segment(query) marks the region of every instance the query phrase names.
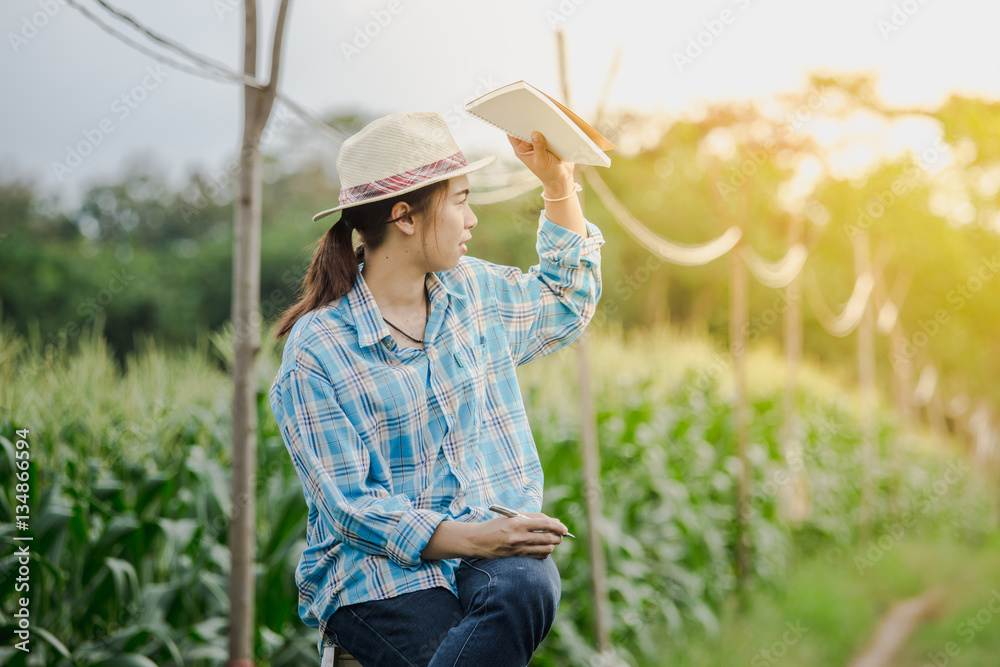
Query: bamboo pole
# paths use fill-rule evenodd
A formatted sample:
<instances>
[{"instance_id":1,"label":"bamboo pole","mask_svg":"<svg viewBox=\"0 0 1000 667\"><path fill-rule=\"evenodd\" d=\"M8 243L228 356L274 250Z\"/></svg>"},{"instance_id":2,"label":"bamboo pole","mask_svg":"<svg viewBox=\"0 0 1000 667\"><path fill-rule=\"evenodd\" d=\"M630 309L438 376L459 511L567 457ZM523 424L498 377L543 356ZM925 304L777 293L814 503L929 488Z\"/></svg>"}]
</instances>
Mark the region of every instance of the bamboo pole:
<instances>
[{"instance_id":1,"label":"bamboo pole","mask_svg":"<svg viewBox=\"0 0 1000 667\"><path fill-rule=\"evenodd\" d=\"M897 363L889 362L892 369L893 394L899 429L892 447L890 464L891 468L890 476L892 480L889 501L892 514L897 518L902 512L900 501L900 489L902 482L902 452L909 447L912 432L910 398L911 389L909 381L909 370L898 363L904 353L904 339L900 327L896 326L888 334L891 359Z\"/></svg>"},{"instance_id":2,"label":"bamboo pole","mask_svg":"<svg viewBox=\"0 0 1000 667\"><path fill-rule=\"evenodd\" d=\"M861 540L867 539L870 534L873 510L874 494L874 469L877 459L876 455L877 437L875 420L877 395L875 383L875 334L873 304L873 300L870 296L865 305L857 333L857 348L862 427L862 463L861 492L859 511L859 525ZM867 232L862 231L854 236L855 271L858 277L870 270L870 253Z\"/></svg>"},{"instance_id":3,"label":"bamboo pole","mask_svg":"<svg viewBox=\"0 0 1000 667\"><path fill-rule=\"evenodd\" d=\"M881 278L875 281L875 294L882 303L880 307L888 307L894 309L886 315L892 320L885 322L886 331L882 330L882 315L880 311L878 327L888 338L888 358L891 375L893 400L899 426L898 432L892 443L889 463L891 484L888 489L890 510L894 517L899 517L902 512L900 497L902 466L902 452L909 447L913 432L912 415L912 364L906 357L905 347L906 341L900 321L900 312L909 289L912 273L906 272L897 278L892 290L887 290Z\"/></svg>"},{"instance_id":4,"label":"bamboo pole","mask_svg":"<svg viewBox=\"0 0 1000 667\"><path fill-rule=\"evenodd\" d=\"M270 78L264 89L244 84L244 117L240 155L239 192L234 208L233 289L232 313L234 356L232 372L233 387L232 422L232 466L230 523L228 538L231 562L229 587L230 607L229 656L227 667L253 667L254 643L256 504L257 395L255 362L260 346L260 265L262 178L260 154L260 141L276 96L283 38L289 0L280 0L272 43ZM256 0L244 0L244 74L256 78L258 49Z\"/></svg>"},{"instance_id":5,"label":"bamboo pole","mask_svg":"<svg viewBox=\"0 0 1000 667\"><path fill-rule=\"evenodd\" d=\"M599 454L596 429L596 420L592 397L588 345L588 335L585 331L578 340L577 349L580 393L581 437L584 478L584 496L586 505L592 593L594 602L597 649L602 654L611 651L610 633L611 615L607 589L605 556L601 528L603 516ZM564 103L570 107L570 94L564 33L557 29L556 34L560 78ZM580 182L580 166L574 166L574 180ZM581 193L581 210L584 201Z\"/></svg>"},{"instance_id":6,"label":"bamboo pole","mask_svg":"<svg viewBox=\"0 0 1000 667\"><path fill-rule=\"evenodd\" d=\"M748 314L748 271L742 256L746 229L744 216L740 216L740 228L743 234L731 253L730 342L730 351L733 361L735 397L735 422L737 441L737 452L740 463L737 499L737 546L736 555L737 577L741 588L745 586L750 570L749 498L750 492L750 465L748 456L749 426L749 410L746 383L745 357Z\"/></svg>"},{"instance_id":7,"label":"bamboo pole","mask_svg":"<svg viewBox=\"0 0 1000 667\"><path fill-rule=\"evenodd\" d=\"M785 288L786 307L784 321L784 348L786 367L783 431L783 455L789 473L787 483L782 486L784 492L785 517L794 522L800 522L809 515L809 492L799 431L797 404L798 369L802 352L802 317L800 276L795 276ZM803 230L801 218L795 216L789 228L789 247L793 247L802 241Z\"/></svg>"},{"instance_id":8,"label":"bamboo pole","mask_svg":"<svg viewBox=\"0 0 1000 667\"><path fill-rule=\"evenodd\" d=\"M744 259L753 180L748 177L740 187L737 220L733 223L733 217L717 186L719 181L719 165L715 160L709 165L709 188L719 219L727 227L738 226L741 236L730 252L730 299L729 344L734 384L734 426L736 434L737 456L740 463L736 501L736 561L737 583L740 590L744 592L751 565L750 514L750 488L751 472L748 454L749 430L749 411L746 386L746 374L744 358L746 347L748 312L748 268Z\"/></svg>"}]
</instances>

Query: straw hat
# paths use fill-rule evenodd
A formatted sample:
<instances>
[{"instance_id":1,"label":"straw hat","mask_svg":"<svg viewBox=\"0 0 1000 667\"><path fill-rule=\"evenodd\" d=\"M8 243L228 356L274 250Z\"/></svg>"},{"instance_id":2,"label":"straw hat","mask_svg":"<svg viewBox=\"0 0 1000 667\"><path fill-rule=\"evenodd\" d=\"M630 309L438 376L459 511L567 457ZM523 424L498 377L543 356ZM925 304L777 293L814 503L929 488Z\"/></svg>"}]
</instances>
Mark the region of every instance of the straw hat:
<instances>
[{"instance_id":1,"label":"straw hat","mask_svg":"<svg viewBox=\"0 0 1000 667\"><path fill-rule=\"evenodd\" d=\"M339 198L340 205L313 215L314 222L341 209L395 197L433 183L476 171L492 163L497 156L491 156L469 164L456 143L443 117L438 112L411 112L388 115L373 121L357 133L344 141L337 159L337 168L341 183Z\"/></svg>"}]
</instances>

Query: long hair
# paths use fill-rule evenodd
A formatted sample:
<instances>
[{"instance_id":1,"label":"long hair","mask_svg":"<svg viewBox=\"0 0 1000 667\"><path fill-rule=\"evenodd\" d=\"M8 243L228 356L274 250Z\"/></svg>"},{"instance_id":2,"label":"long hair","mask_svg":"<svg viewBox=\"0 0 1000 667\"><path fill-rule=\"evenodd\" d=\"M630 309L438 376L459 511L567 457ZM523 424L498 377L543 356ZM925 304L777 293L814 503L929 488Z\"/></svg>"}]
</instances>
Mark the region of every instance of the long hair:
<instances>
[{"instance_id":1,"label":"long hair","mask_svg":"<svg viewBox=\"0 0 1000 667\"><path fill-rule=\"evenodd\" d=\"M341 218L321 238L299 292L300 300L282 312L275 334L275 340L286 336L300 317L342 296L352 289L359 272L359 263L363 262L366 249L371 252L377 250L384 242L392 208L400 201L409 204L411 214L434 212L425 218L430 224L423 232L423 238L436 227L441 206L449 189L449 180L445 179L402 195L341 210ZM353 247L352 230L357 230L361 239L361 246Z\"/></svg>"}]
</instances>

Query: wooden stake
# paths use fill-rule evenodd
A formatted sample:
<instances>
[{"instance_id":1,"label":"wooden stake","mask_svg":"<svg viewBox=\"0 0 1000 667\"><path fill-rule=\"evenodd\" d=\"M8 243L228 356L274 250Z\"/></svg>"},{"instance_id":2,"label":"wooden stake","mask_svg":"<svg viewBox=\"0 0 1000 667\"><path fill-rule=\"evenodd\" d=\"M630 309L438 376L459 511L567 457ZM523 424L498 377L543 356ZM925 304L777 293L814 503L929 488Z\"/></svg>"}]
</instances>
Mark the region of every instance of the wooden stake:
<instances>
[{"instance_id":1,"label":"wooden stake","mask_svg":"<svg viewBox=\"0 0 1000 667\"><path fill-rule=\"evenodd\" d=\"M592 397L588 348L588 334L586 330L578 339L577 346L583 467L584 475L584 496L586 504L592 592L594 603L597 650L604 654L611 650L610 633L611 615L607 590L604 545L601 530L603 517L602 496L600 482L600 463L596 429L596 420ZM560 77L564 104L570 107L570 96L564 33L557 29L556 34ZM579 166L574 166L574 180L579 183L582 179ZM584 200L581 192L581 210Z\"/></svg>"},{"instance_id":2,"label":"wooden stake","mask_svg":"<svg viewBox=\"0 0 1000 667\"><path fill-rule=\"evenodd\" d=\"M751 568L750 509L750 488L751 472L748 454L749 436L749 409L746 382L745 355L747 340L747 329L749 302L748 287L748 271L742 255L746 242L747 223L750 201L750 189L748 185L741 189L742 199L738 223L742 236L731 252L730 351L733 361L735 397L735 427L737 439L737 452L740 463L736 504L737 522L736 565L738 582L741 588L745 587Z\"/></svg>"},{"instance_id":3,"label":"wooden stake","mask_svg":"<svg viewBox=\"0 0 1000 667\"><path fill-rule=\"evenodd\" d=\"M857 348L862 427L862 466L861 493L859 511L859 531L862 540L868 539L870 532L873 512L874 492L874 468L877 462L876 449L877 445L876 410L877 393L875 383L875 372L874 319L873 299L869 295L858 328ZM870 254L867 231L861 231L854 236L855 269L857 277L870 270Z\"/></svg>"},{"instance_id":4,"label":"wooden stake","mask_svg":"<svg viewBox=\"0 0 1000 667\"><path fill-rule=\"evenodd\" d=\"M903 510L900 498L900 488L902 484L902 452L908 448L913 432L911 409L912 386L910 381L912 377L912 360L907 358L905 350L906 339L900 321L900 315L913 274L907 271L898 276L891 291L887 291L882 279L876 280L874 293L882 304L891 304L896 308L895 319L887 333L889 348L888 359L891 372L893 399L899 426L895 439L891 442L889 478L891 482L888 489L890 511L894 517L900 517Z\"/></svg>"},{"instance_id":5,"label":"wooden stake","mask_svg":"<svg viewBox=\"0 0 1000 667\"><path fill-rule=\"evenodd\" d=\"M751 472L748 454L749 429L749 411L746 384L746 375L744 359L749 305L748 284L748 270L742 255L745 249L753 181L749 176L740 187L740 199L737 223L741 233L740 239L731 251L730 319L729 340L734 382L734 425L737 441L737 454L740 464L736 502L737 527L736 548L737 585L743 592L751 567L750 515L750 488ZM733 226L733 216L718 187L720 180L718 161L712 161L709 166L707 182L710 195L720 221L726 228Z\"/></svg>"},{"instance_id":6,"label":"wooden stake","mask_svg":"<svg viewBox=\"0 0 1000 667\"><path fill-rule=\"evenodd\" d=\"M256 493L257 399L255 360L260 347L260 267L262 176L259 145L276 96L281 59L281 50L289 0L280 0L272 45L270 78L265 89L244 85L244 118L240 157L239 190L234 209L233 290L232 313L234 356L232 375L233 382L232 431L233 440L231 493L232 505L228 539L231 562L229 589L230 605L229 654L228 667L248 667L253 665L255 588ZM257 15L256 0L245 0L244 74L256 78L257 46Z\"/></svg>"},{"instance_id":7,"label":"wooden stake","mask_svg":"<svg viewBox=\"0 0 1000 667\"><path fill-rule=\"evenodd\" d=\"M785 326L784 345L786 368L783 432L782 440L784 461L788 469L787 484L783 485L784 493L782 497L785 517L792 522L801 522L808 516L810 503L807 476L804 464L804 458L798 430L797 399L798 368L802 351L802 320L800 279L797 275L785 288L786 306L784 321ZM802 241L802 219L794 217L789 229L789 247L793 247Z\"/></svg>"}]
</instances>

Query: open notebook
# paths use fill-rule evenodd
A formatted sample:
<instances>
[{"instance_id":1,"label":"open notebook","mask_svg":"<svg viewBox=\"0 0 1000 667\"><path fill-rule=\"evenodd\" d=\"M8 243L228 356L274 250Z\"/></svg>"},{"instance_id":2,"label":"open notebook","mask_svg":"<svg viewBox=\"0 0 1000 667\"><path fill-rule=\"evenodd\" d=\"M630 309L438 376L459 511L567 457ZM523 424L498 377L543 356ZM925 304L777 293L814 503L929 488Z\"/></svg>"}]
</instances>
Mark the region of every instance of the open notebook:
<instances>
[{"instance_id":1,"label":"open notebook","mask_svg":"<svg viewBox=\"0 0 1000 667\"><path fill-rule=\"evenodd\" d=\"M611 160L603 151L614 149L615 145L567 107L538 89L522 80L503 86L465 104L465 110L514 137L530 142L531 131L538 131L545 137L550 151L561 160L588 165L610 167Z\"/></svg>"}]
</instances>

